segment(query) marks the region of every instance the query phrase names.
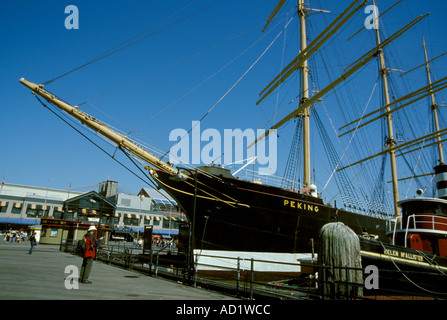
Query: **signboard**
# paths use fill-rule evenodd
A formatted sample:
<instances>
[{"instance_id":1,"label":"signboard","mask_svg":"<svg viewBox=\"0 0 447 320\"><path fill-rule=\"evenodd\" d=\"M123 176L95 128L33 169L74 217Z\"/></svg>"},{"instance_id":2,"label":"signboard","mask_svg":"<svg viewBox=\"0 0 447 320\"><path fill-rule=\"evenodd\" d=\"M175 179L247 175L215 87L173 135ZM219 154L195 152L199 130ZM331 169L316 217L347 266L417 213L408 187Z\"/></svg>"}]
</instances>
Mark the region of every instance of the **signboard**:
<instances>
[{"instance_id":1,"label":"signboard","mask_svg":"<svg viewBox=\"0 0 447 320\"><path fill-rule=\"evenodd\" d=\"M145 250L150 251L152 247L152 241L153 227L151 226L145 226L144 231L144 237L143 250L143 254Z\"/></svg>"},{"instance_id":2,"label":"signboard","mask_svg":"<svg viewBox=\"0 0 447 320\"><path fill-rule=\"evenodd\" d=\"M180 224L179 227L179 234L178 238L179 242L178 247L178 253L181 254L185 254L185 256L188 252L189 246L189 232L190 232L188 224Z\"/></svg>"}]
</instances>

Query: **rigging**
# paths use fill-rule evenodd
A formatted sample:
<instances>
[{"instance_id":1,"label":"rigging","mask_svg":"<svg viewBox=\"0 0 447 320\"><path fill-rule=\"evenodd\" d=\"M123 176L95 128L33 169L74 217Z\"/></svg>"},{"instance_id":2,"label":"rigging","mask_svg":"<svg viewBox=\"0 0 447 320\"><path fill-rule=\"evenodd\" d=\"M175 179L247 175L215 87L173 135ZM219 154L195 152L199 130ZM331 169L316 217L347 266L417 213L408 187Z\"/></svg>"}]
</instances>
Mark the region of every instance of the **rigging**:
<instances>
[{"instance_id":1,"label":"rigging","mask_svg":"<svg viewBox=\"0 0 447 320\"><path fill-rule=\"evenodd\" d=\"M72 124L70 123L60 115L53 110L53 109L49 107L36 95L35 95L33 91L32 93L39 102L47 109L68 125L86 139L96 147L99 149L131 173L138 178L143 182L149 185L153 185L155 189L157 189L155 185L150 179L149 182L145 180L134 172L124 164L117 159L114 155L112 155L83 133Z\"/></svg>"},{"instance_id":2,"label":"rigging","mask_svg":"<svg viewBox=\"0 0 447 320\"><path fill-rule=\"evenodd\" d=\"M73 69L58 76L43 83L45 85L50 84L55 81L68 75L89 65L101 60L122 50L127 48L147 38L157 34L176 25L181 22L186 20L200 13L222 1L223 0L218 0L210 4L205 7L198 10L172 23L141 38L129 43L128 42L140 35L145 33L178 13L182 11L198 0L193 0L189 4L152 26L111 49L103 53L89 61Z\"/></svg>"}]
</instances>

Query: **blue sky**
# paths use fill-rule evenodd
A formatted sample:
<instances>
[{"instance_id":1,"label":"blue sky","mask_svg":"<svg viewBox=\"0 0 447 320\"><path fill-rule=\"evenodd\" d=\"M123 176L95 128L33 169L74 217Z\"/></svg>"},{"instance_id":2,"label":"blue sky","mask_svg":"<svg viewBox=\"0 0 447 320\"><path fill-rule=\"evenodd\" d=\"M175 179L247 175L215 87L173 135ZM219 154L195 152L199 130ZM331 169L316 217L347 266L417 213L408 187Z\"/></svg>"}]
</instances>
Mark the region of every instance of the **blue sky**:
<instances>
[{"instance_id":1,"label":"blue sky","mask_svg":"<svg viewBox=\"0 0 447 320\"><path fill-rule=\"evenodd\" d=\"M103 121L125 132L135 131L133 136L166 152L170 148L169 133L176 128L190 129L193 120L199 120L236 82L256 60L279 33L286 19L290 19L295 1L288 2L278 22L281 26L268 28L269 33L261 33L264 22L276 4L275 0L224 0L217 2L201 0L143 1L27 1L21 2L13 1L3 4L0 19L2 46L0 53L1 68L2 126L0 177L11 183L66 189L94 185L107 179L116 180L125 192L137 192L144 184L43 107L19 81L21 77L36 83L46 82L89 61L139 34L136 39L148 37L131 46L55 81L44 88L74 105L89 101L80 108ZM256 103L259 93L280 70L282 65L289 62L296 54L298 29L290 27L285 35L293 41L284 47L282 35L259 62L203 121L200 127L220 130L236 128L269 128L275 108L284 107L295 94L290 93L298 84L296 77L281 90L286 94L276 107L276 94L258 107ZM388 36L421 13L432 12L415 31L404 37L395 47L400 53L394 58L407 70L423 62L421 54L421 35L425 35L431 58L447 51L447 4L443 1L426 0L420 8L421 1L407 0L385 16ZM326 14L316 14L312 25L316 32L337 16L351 1L311 1L315 8L331 10ZM343 60L360 56L374 45L374 36L368 31L364 31L352 41L348 42L341 37L344 53ZM68 15L64 11L67 5L76 5L79 10L79 30L67 30L63 24ZM281 131L278 175L282 174L288 152L286 148L291 138L285 138ZM360 12L347 27L346 36L361 29L366 14ZM363 104L371 92L371 84L357 87ZM442 58L436 65L439 78L445 75L447 60ZM379 10L388 8L394 1L378 0ZM408 83L416 88L426 84L422 77ZM209 8L169 27L173 23L211 4ZM322 87L328 82L324 72L319 79ZM327 61L334 74L338 73L333 61ZM313 167L318 167L319 154L314 157ZM113 155L114 149L110 145L102 144ZM133 167L122 155L118 155L128 166ZM371 70L377 69L377 63L371 62ZM175 16L168 16L189 5ZM293 106L277 116L284 116ZM142 34L161 20L160 24ZM153 31L162 30L150 36ZM318 73L323 69L319 64ZM291 125L286 130L294 130Z\"/></svg>"}]
</instances>

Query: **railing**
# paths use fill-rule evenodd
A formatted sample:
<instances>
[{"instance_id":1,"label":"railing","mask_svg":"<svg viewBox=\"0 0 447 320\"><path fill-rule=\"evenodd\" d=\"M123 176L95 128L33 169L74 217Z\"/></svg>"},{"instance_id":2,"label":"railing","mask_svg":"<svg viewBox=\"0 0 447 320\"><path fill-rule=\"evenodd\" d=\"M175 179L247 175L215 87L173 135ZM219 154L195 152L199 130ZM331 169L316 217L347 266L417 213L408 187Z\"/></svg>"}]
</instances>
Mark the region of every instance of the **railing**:
<instances>
[{"instance_id":1,"label":"railing","mask_svg":"<svg viewBox=\"0 0 447 320\"><path fill-rule=\"evenodd\" d=\"M447 217L436 215L417 215L413 214L413 215L408 216L407 225L407 231L412 225L413 229L421 229L436 230L440 230L447 231Z\"/></svg>"},{"instance_id":2,"label":"railing","mask_svg":"<svg viewBox=\"0 0 447 320\"><path fill-rule=\"evenodd\" d=\"M392 231L393 237L393 243L395 243L395 238L398 231L405 230L405 239L407 239L409 232L426 231L432 231L443 232L447 234L447 217L442 216L438 215L424 214L414 214L406 216L400 216L393 219L390 226ZM405 246L407 245L405 241Z\"/></svg>"},{"instance_id":3,"label":"railing","mask_svg":"<svg viewBox=\"0 0 447 320\"><path fill-rule=\"evenodd\" d=\"M337 299L362 299L361 294L357 294L359 288L363 287L363 283L354 283L346 280L338 281L330 279L333 274L335 269L342 269L346 275L345 279L349 279L349 273L361 270L361 268L337 267L332 267L310 263L291 263L270 261L251 258L251 259L205 255L199 257L214 258L221 260L219 266L199 262L196 255L194 283L194 287L199 283L203 286L204 283L226 288L233 291L239 297L245 297L252 300L259 296L267 296L284 300L314 300ZM304 273L296 272L296 274L271 271L258 271L257 266L269 264L278 268L288 266L297 270L300 268L306 267L316 270L312 273ZM227 265L234 265L234 267L222 266L222 260L228 260Z\"/></svg>"},{"instance_id":4,"label":"railing","mask_svg":"<svg viewBox=\"0 0 447 320\"><path fill-rule=\"evenodd\" d=\"M110 242L105 245L102 245L97 248L96 259L100 260L108 264L114 264L129 269L133 269L135 268L141 270L142 268L150 274L154 273L156 277L160 268L160 254L169 255L176 255L178 250L167 245L161 247L153 245L146 257L144 248L136 247L134 243L126 242ZM71 254L82 255L77 240L65 240L60 245L60 250Z\"/></svg>"},{"instance_id":5,"label":"railing","mask_svg":"<svg viewBox=\"0 0 447 320\"><path fill-rule=\"evenodd\" d=\"M279 176L264 174L259 173L261 172L255 171L245 168L237 172L236 176L240 179L249 181L255 183L264 184L276 187L289 189L296 192L300 191L302 186L296 181L292 180Z\"/></svg>"},{"instance_id":6,"label":"railing","mask_svg":"<svg viewBox=\"0 0 447 320\"><path fill-rule=\"evenodd\" d=\"M132 243L108 243L97 251L97 259L103 262L146 274L150 276L168 278L193 286L197 286L227 293L240 298L253 300L260 298L287 300L351 300L374 299L378 296L406 296L408 300L409 293L394 287L394 290L380 288L380 294L374 289L369 290L365 289L365 283L357 283L348 281L352 272L361 272L363 276L368 274L363 268L324 266L314 262L308 263L283 263L261 260L218 256L219 259L228 261L228 267L199 263L196 254L192 278L188 278L186 257L178 254L176 250L168 247L159 248L153 247L148 254L140 248L134 248ZM306 273L296 273L296 275L267 271L260 271L256 268L263 264L268 264L280 266L288 265L292 267L308 268ZM402 270L385 270L381 269L378 284L402 276ZM60 244L60 250L74 254L79 254L76 240L68 240ZM421 276L421 272L405 271L405 275L411 277ZM214 257L212 256L200 255L203 257ZM208 269L206 274L203 269Z\"/></svg>"},{"instance_id":7,"label":"railing","mask_svg":"<svg viewBox=\"0 0 447 320\"><path fill-rule=\"evenodd\" d=\"M205 255L199 256L219 259L219 266L199 262L196 254L193 285L210 285L232 291L237 297L244 297L252 300L261 297L277 298L283 300L341 300L384 299L430 299L435 298L447 299L447 294L443 292L446 275L442 272L431 271L417 271L403 270L399 268L387 269L377 269L377 274L372 274L363 267L336 266L320 265L315 261L311 262L290 263L269 261L265 260ZM258 266L269 264L279 269L283 266L289 266L297 269L296 274L257 270ZM416 283L412 279L424 279L429 276L438 280L440 284L436 291L424 290L425 283ZM229 261L224 267L223 259ZM210 269L215 271L214 274L209 272ZM348 279L358 279L357 282ZM302 269L298 271L298 266ZM376 281L371 281L374 277Z\"/></svg>"}]
</instances>

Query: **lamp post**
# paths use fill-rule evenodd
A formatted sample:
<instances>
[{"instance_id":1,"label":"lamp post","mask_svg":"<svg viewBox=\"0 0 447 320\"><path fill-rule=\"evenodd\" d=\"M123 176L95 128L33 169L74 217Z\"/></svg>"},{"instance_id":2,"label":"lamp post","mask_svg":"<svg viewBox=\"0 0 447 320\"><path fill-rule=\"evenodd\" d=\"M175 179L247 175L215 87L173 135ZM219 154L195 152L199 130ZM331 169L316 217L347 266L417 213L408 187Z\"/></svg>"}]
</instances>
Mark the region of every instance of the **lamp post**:
<instances>
[{"instance_id":1,"label":"lamp post","mask_svg":"<svg viewBox=\"0 0 447 320\"><path fill-rule=\"evenodd\" d=\"M194 266L193 251L193 245L192 245L195 228L196 208L197 192L197 188L198 174L196 169L192 170L185 168L177 167L180 171L180 169L188 171L194 179L194 190L193 207L192 222L192 226L190 226L188 249L187 265L188 279L188 283L191 283L191 277L195 270ZM187 177L183 174L177 173L169 178L174 181L186 181Z\"/></svg>"}]
</instances>

